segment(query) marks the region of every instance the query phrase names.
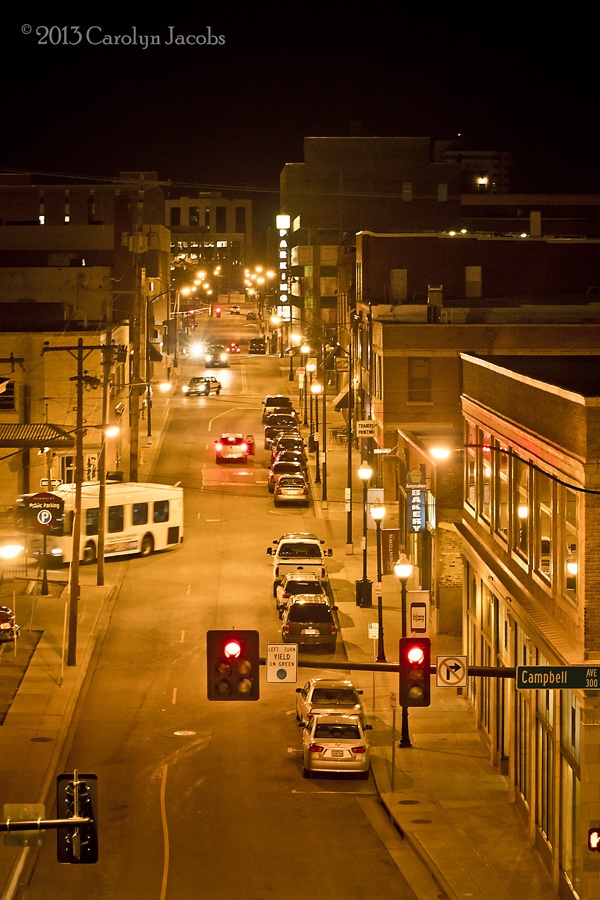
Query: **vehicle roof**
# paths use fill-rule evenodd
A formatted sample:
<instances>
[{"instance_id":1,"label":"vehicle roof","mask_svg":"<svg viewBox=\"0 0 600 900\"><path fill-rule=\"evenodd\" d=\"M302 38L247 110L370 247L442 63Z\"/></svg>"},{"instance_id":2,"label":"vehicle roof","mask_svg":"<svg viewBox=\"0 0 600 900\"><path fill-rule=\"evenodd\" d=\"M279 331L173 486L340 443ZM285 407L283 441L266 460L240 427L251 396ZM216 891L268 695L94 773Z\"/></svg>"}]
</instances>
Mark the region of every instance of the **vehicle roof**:
<instances>
[{"instance_id":1,"label":"vehicle roof","mask_svg":"<svg viewBox=\"0 0 600 900\"><path fill-rule=\"evenodd\" d=\"M356 689L356 687L352 681L348 679L328 679L316 677L309 679L308 683L313 687L337 689L342 687Z\"/></svg>"},{"instance_id":2,"label":"vehicle roof","mask_svg":"<svg viewBox=\"0 0 600 900\"><path fill-rule=\"evenodd\" d=\"M279 480L279 485L294 484L301 483L306 486L306 480L302 474L284 473Z\"/></svg>"},{"instance_id":3,"label":"vehicle roof","mask_svg":"<svg viewBox=\"0 0 600 900\"><path fill-rule=\"evenodd\" d=\"M283 405L292 405L292 401L290 397L286 395L276 394L278 395L267 395L262 403L265 405L276 405L275 401L281 400L285 401Z\"/></svg>"},{"instance_id":4,"label":"vehicle roof","mask_svg":"<svg viewBox=\"0 0 600 900\"><path fill-rule=\"evenodd\" d=\"M220 437L221 440L229 440L233 439L238 440L243 440L243 435L240 433L222 433Z\"/></svg>"},{"instance_id":5,"label":"vehicle roof","mask_svg":"<svg viewBox=\"0 0 600 900\"><path fill-rule=\"evenodd\" d=\"M321 543L323 543L316 534L311 533L297 532L283 533L274 543L283 541L284 540L300 539L303 540L307 539L319 541Z\"/></svg>"},{"instance_id":6,"label":"vehicle roof","mask_svg":"<svg viewBox=\"0 0 600 900\"><path fill-rule=\"evenodd\" d=\"M362 728L361 716L354 714L330 713L317 714L311 717L311 722L325 724L323 723L336 724L357 724Z\"/></svg>"}]
</instances>

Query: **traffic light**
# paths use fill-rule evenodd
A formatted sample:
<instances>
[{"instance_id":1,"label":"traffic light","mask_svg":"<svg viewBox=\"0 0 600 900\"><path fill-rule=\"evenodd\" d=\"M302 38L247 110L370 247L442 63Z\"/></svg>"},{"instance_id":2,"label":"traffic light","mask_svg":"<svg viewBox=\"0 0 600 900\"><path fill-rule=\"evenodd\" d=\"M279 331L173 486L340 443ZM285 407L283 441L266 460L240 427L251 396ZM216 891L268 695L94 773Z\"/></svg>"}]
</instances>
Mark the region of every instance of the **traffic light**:
<instances>
[{"instance_id":1,"label":"traffic light","mask_svg":"<svg viewBox=\"0 0 600 900\"><path fill-rule=\"evenodd\" d=\"M595 828L590 828L588 831L588 850L600 852L600 826Z\"/></svg>"},{"instance_id":2,"label":"traffic light","mask_svg":"<svg viewBox=\"0 0 600 900\"><path fill-rule=\"evenodd\" d=\"M59 827L57 831L57 861L75 864L90 864L98 862L98 850L97 829L98 807L97 776L88 774L80 775L76 772L72 774L62 774L57 777L57 819L88 818L93 820L92 825L78 825Z\"/></svg>"},{"instance_id":3,"label":"traffic light","mask_svg":"<svg viewBox=\"0 0 600 900\"><path fill-rule=\"evenodd\" d=\"M207 632L207 695L209 700L222 701L254 701L259 699L259 631L249 630L212 630Z\"/></svg>"},{"instance_id":4,"label":"traffic light","mask_svg":"<svg viewBox=\"0 0 600 900\"><path fill-rule=\"evenodd\" d=\"M401 638L399 644L399 682L400 705L404 707L426 707L430 705L430 638Z\"/></svg>"}]
</instances>

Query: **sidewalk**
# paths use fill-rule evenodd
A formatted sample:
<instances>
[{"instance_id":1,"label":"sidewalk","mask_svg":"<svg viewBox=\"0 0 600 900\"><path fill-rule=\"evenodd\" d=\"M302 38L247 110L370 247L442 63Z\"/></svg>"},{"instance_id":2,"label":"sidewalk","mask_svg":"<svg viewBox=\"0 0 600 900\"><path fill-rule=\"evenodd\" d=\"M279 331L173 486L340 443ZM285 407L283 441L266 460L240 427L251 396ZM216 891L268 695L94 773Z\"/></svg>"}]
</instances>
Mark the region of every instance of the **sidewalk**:
<instances>
[{"instance_id":1,"label":"sidewalk","mask_svg":"<svg viewBox=\"0 0 600 900\"><path fill-rule=\"evenodd\" d=\"M372 769L380 799L398 828L433 875L444 897L477 900L549 900L558 896L537 851L529 843L525 827L508 795L508 782L491 763L489 753L476 728L470 703L454 688L437 686L432 675L430 708L409 709L410 747L399 748L401 711L398 707L395 718L390 703L390 692L399 693L397 673L358 673L352 677L364 687L364 700L374 728L372 734L373 756ZM379 619L375 586L377 569L375 531L367 532L367 576L373 583L373 607L367 608L356 606L355 581L362 578L362 485L357 476L353 489L353 507L360 506L353 516L353 554L345 553L347 520L344 504L344 490L348 481L347 447L327 440L327 509L321 509L322 484L312 484L315 512L323 524L328 545L335 534L335 561L342 564L342 572L335 572L334 585L342 634L349 661L372 662L376 656L375 642L368 637L368 624ZM398 643L401 636L401 588L395 576L384 576L382 589L385 656L389 664L398 662ZM438 655L462 654L461 638L432 634L432 665ZM328 409L328 427L344 427L341 414ZM357 471L361 463L358 452L353 452L353 470ZM311 454L311 477L315 472L314 454Z\"/></svg>"}]
</instances>

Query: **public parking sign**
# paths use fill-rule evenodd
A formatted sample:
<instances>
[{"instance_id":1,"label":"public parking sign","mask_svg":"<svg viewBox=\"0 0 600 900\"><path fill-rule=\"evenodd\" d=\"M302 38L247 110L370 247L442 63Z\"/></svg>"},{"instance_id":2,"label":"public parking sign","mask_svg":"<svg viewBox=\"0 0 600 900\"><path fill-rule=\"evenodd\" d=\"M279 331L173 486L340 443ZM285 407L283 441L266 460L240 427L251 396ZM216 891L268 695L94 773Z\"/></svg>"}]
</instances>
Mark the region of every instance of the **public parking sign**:
<instances>
[{"instance_id":1,"label":"public parking sign","mask_svg":"<svg viewBox=\"0 0 600 900\"><path fill-rule=\"evenodd\" d=\"M31 496L28 500L28 507L38 529L44 532L50 529L54 524L56 520L62 516L64 508L64 499L50 493L42 492Z\"/></svg>"}]
</instances>

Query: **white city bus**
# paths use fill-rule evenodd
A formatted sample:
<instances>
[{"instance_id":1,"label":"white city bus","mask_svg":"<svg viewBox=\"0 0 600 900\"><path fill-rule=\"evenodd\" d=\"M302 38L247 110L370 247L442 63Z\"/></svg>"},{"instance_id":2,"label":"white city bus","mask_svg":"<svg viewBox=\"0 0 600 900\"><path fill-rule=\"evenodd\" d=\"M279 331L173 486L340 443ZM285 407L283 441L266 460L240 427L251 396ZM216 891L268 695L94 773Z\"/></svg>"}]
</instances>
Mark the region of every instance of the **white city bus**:
<instances>
[{"instance_id":1,"label":"white city bus","mask_svg":"<svg viewBox=\"0 0 600 900\"><path fill-rule=\"evenodd\" d=\"M178 486L148 483L126 482L107 482L105 497L105 521L104 544L106 558L132 554L148 556L154 552L176 547L183 541L183 489ZM48 565L58 566L70 563L73 555L73 520L76 491L76 484L62 484L52 490L52 494L64 500L64 514L56 519L46 533L46 556ZM81 498L80 562L93 564L98 558L98 535L100 482L82 482ZM43 536L28 508L28 498L34 494L24 494L17 498L17 522L19 530L26 534L28 555L40 557L43 552Z\"/></svg>"}]
</instances>

